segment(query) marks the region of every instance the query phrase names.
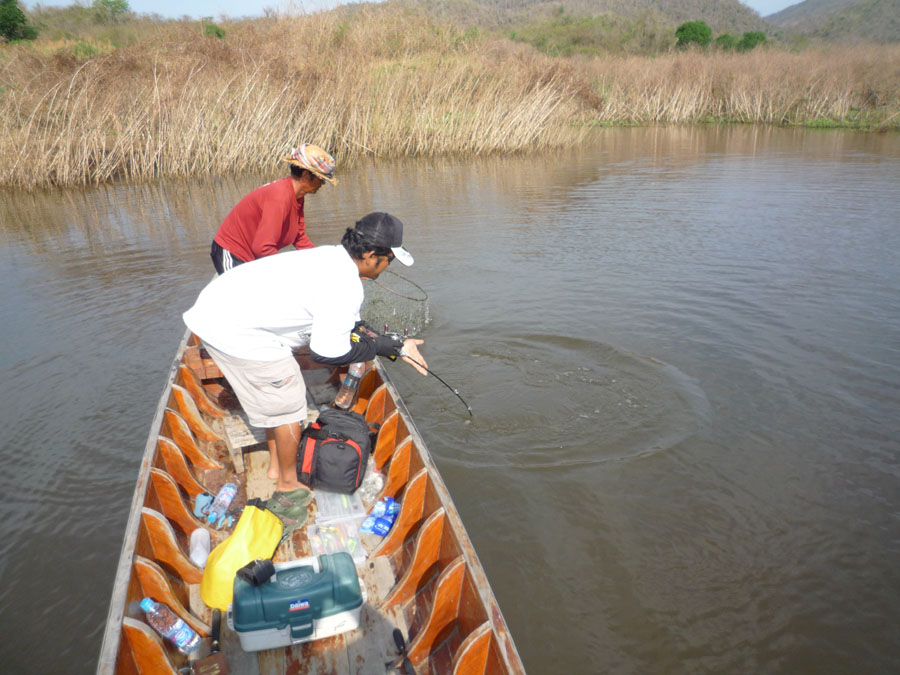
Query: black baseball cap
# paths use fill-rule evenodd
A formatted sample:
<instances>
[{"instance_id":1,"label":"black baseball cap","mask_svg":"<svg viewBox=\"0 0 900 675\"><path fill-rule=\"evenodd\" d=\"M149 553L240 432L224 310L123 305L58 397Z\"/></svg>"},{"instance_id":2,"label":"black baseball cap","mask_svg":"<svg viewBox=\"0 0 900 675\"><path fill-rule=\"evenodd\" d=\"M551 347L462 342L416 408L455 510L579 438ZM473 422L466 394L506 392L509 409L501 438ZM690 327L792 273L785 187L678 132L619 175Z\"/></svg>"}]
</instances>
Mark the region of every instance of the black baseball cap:
<instances>
[{"instance_id":1,"label":"black baseball cap","mask_svg":"<svg viewBox=\"0 0 900 675\"><path fill-rule=\"evenodd\" d=\"M382 212L374 212L368 214L355 223L355 229L366 235L367 239L376 247L391 249L396 259L406 266L412 266L414 261L412 255L402 246L403 226L402 222L393 215Z\"/></svg>"}]
</instances>

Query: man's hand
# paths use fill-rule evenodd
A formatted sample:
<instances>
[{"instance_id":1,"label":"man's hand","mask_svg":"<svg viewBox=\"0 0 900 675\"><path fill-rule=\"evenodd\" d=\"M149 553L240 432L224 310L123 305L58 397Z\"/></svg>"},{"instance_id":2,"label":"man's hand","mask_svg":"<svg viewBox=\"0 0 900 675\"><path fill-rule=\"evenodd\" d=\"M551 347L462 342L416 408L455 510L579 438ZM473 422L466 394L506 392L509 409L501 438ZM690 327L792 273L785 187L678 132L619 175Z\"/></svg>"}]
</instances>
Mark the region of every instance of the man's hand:
<instances>
[{"instance_id":1,"label":"man's hand","mask_svg":"<svg viewBox=\"0 0 900 675\"><path fill-rule=\"evenodd\" d=\"M400 356L402 360L408 363L422 375L428 375L427 363L421 355L418 349L418 345L423 344L425 340L412 338L409 338L403 341L403 345L400 351Z\"/></svg>"}]
</instances>

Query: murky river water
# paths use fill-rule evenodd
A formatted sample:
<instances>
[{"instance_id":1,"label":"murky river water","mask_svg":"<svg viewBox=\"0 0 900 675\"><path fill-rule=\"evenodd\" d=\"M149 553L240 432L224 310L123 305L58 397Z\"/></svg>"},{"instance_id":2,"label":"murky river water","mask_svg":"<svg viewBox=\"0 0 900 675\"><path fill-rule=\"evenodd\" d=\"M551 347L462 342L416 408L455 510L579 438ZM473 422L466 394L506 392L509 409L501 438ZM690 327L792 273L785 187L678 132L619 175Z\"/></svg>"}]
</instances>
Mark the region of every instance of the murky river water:
<instances>
[{"instance_id":1,"label":"murky river water","mask_svg":"<svg viewBox=\"0 0 900 675\"><path fill-rule=\"evenodd\" d=\"M531 673L900 672L900 140L898 136L743 128L618 129L599 132L597 146L541 157L404 162L359 166L307 201L308 230L315 243L335 243L347 225L369 210L388 210L407 222L406 243L418 262L406 274L428 292L431 323L424 330L428 363L472 404L473 422L450 391L395 364L391 370L463 516L525 663ZM263 177L0 195L2 378L0 568L0 662L5 673L92 672L95 664L139 459L171 357L184 330L179 317L213 273L207 252L211 234L230 207Z\"/></svg>"}]
</instances>

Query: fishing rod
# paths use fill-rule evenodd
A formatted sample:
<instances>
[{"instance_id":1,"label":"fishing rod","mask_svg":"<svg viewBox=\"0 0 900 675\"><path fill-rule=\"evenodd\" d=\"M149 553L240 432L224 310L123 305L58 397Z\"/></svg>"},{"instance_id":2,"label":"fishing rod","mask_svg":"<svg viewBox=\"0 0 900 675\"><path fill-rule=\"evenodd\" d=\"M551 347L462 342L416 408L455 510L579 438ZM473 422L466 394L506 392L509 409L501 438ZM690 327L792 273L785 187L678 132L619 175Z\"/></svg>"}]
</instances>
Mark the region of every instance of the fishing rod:
<instances>
[{"instance_id":1,"label":"fishing rod","mask_svg":"<svg viewBox=\"0 0 900 675\"><path fill-rule=\"evenodd\" d=\"M401 357L406 359L422 368L453 392L460 401L465 405L470 416L474 417L472 408L462 397L457 390L450 385L433 371L423 364L408 356L401 352Z\"/></svg>"},{"instance_id":2,"label":"fishing rod","mask_svg":"<svg viewBox=\"0 0 900 675\"><path fill-rule=\"evenodd\" d=\"M415 364L420 367L428 373L433 376L453 393L466 407L467 411L474 418L472 407L462 398L457 389L448 384L447 382L424 364L412 358L401 349L400 353L400 357L406 359L410 362ZM408 335L401 336L397 333L392 333L385 331L383 334L399 340L409 339Z\"/></svg>"}]
</instances>

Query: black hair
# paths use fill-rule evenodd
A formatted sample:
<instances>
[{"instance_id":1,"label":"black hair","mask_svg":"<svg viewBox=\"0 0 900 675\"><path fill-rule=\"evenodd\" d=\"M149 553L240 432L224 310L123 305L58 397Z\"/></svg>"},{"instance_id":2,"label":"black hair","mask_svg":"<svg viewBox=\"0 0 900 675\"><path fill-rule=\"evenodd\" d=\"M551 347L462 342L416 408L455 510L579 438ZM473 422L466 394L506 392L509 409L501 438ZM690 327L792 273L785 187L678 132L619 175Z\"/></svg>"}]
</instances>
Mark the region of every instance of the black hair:
<instances>
[{"instance_id":1,"label":"black hair","mask_svg":"<svg viewBox=\"0 0 900 675\"><path fill-rule=\"evenodd\" d=\"M392 253L390 248L375 245L367 235L354 228L347 228L341 240L341 243L353 259L361 260L366 252L372 251L376 255L386 257L390 257Z\"/></svg>"},{"instance_id":2,"label":"black hair","mask_svg":"<svg viewBox=\"0 0 900 675\"><path fill-rule=\"evenodd\" d=\"M291 176L298 179L302 178L305 171L310 177L314 177L315 175L313 172L305 168L300 167L290 163L290 168Z\"/></svg>"}]
</instances>

